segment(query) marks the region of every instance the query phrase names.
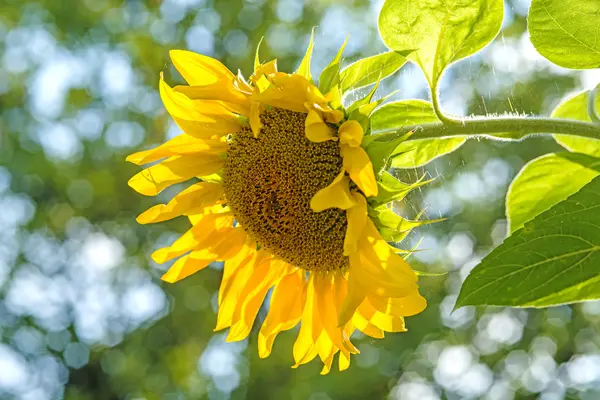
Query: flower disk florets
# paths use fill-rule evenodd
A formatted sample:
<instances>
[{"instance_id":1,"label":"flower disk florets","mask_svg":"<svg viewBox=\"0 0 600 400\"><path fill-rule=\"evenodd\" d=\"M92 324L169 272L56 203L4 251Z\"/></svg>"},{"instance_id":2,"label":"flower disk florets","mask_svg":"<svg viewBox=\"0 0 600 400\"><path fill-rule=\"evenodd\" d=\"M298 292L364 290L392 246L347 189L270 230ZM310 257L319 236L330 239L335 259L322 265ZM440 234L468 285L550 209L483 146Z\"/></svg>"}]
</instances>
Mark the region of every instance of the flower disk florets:
<instances>
[{"instance_id":1,"label":"flower disk florets","mask_svg":"<svg viewBox=\"0 0 600 400\"><path fill-rule=\"evenodd\" d=\"M223 183L227 202L241 225L263 246L282 259L289 263L310 271L324 271L338 269L347 266L348 260L343 254L343 245L347 224L345 211L333 208L317 213L311 210L310 201L317 191L324 188L338 175L342 165L339 145L333 141L318 143L312 142L305 137L305 114L271 107L260 114L262 126L260 134L256 139L248 126L231 136L224 170Z\"/></svg>"}]
</instances>

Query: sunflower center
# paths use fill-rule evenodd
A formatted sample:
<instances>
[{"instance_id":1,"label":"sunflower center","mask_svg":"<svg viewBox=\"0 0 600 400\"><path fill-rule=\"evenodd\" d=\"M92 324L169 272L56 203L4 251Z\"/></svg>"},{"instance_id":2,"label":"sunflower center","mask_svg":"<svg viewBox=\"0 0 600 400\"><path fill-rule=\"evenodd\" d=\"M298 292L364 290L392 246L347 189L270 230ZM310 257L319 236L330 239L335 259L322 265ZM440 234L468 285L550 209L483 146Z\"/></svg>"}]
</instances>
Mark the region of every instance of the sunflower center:
<instances>
[{"instance_id":1,"label":"sunflower center","mask_svg":"<svg viewBox=\"0 0 600 400\"><path fill-rule=\"evenodd\" d=\"M294 266L313 271L317 270L324 271L342 268L348 264L347 257L343 256L343 244L347 223L345 211L338 209L331 209L316 213L310 209L310 199L321 189L329 185L339 173L343 165L338 143L333 141L318 143L311 142L305 136L305 124L306 114L276 108L272 108L261 113L262 129L258 138L254 137L249 126L232 135L225 165L223 183L228 204L239 222L256 241L275 255Z\"/></svg>"}]
</instances>

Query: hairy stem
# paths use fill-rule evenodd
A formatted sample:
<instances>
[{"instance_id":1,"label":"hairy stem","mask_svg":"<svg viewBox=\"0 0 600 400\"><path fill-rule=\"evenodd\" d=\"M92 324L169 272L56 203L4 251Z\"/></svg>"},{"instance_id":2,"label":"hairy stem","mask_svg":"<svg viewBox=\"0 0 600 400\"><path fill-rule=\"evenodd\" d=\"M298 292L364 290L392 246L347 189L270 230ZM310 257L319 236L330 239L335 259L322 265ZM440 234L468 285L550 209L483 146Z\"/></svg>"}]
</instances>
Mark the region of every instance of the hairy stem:
<instances>
[{"instance_id":1,"label":"hairy stem","mask_svg":"<svg viewBox=\"0 0 600 400\"><path fill-rule=\"evenodd\" d=\"M405 126L397 130L379 133L375 133L378 139L391 140L414 130L414 134L407 140L434 139L438 138L463 136L474 137L505 133L510 135L506 139L520 139L528 135L537 134L564 134L596 139L600 139L600 124L596 124L577 120L535 117L502 117L496 118L485 117L479 118L451 119L451 122L442 122Z\"/></svg>"}]
</instances>

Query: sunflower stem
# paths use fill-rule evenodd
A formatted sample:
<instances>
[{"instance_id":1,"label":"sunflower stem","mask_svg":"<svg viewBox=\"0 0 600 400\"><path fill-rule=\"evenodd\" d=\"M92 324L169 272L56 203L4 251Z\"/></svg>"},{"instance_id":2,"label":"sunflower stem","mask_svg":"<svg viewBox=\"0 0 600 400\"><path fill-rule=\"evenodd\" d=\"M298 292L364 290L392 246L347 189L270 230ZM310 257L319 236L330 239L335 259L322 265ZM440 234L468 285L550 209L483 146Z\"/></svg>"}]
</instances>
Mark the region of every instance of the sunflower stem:
<instances>
[{"instance_id":1,"label":"sunflower stem","mask_svg":"<svg viewBox=\"0 0 600 400\"><path fill-rule=\"evenodd\" d=\"M375 132L374 137L385 140L392 140L411 131L415 132L406 140L434 139L452 137L485 137L489 135L506 133L511 135L499 139L520 140L527 136L537 134L563 134L588 138L600 139L600 124L575 120L537 117L510 116L512 117L483 117L458 119L451 122L442 122L403 126L402 128L392 131Z\"/></svg>"}]
</instances>

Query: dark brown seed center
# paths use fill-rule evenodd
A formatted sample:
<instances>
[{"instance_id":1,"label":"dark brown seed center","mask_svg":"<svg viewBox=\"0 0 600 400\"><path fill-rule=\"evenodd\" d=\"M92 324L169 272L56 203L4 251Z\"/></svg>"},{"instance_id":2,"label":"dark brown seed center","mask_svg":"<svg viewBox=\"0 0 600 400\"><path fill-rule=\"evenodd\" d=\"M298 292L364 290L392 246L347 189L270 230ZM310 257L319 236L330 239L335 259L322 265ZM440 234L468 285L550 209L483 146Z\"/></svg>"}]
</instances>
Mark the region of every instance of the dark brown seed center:
<instances>
[{"instance_id":1,"label":"dark brown seed center","mask_svg":"<svg viewBox=\"0 0 600 400\"><path fill-rule=\"evenodd\" d=\"M223 180L227 202L242 227L261 245L286 262L310 271L326 271L346 267L349 261L343 254L343 244L347 223L345 211L338 209L331 209L316 213L311 210L310 201L316 192L330 184L342 169L342 162L338 142L313 143L306 138L304 125L307 114L272 108L261 113L262 130L258 138L254 138L250 128L246 127L232 135L226 161Z\"/></svg>"}]
</instances>

